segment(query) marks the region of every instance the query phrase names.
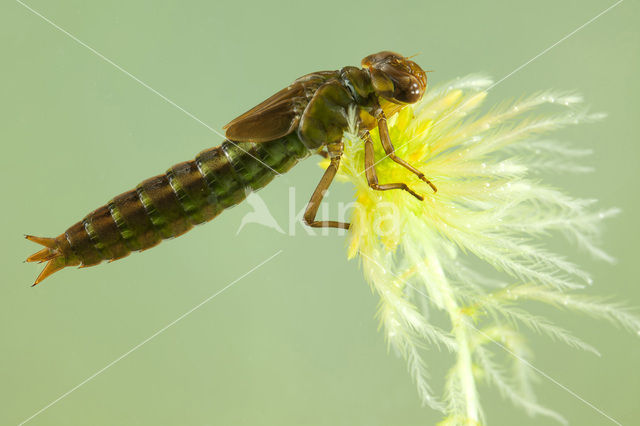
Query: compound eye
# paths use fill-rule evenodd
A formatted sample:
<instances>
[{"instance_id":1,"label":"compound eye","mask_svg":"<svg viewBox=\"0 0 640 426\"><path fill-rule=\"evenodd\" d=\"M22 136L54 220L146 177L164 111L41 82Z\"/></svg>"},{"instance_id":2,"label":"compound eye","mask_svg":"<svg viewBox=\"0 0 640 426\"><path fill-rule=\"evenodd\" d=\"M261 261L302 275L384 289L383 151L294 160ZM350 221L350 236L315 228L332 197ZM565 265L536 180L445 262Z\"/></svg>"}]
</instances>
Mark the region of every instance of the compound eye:
<instances>
[{"instance_id":1,"label":"compound eye","mask_svg":"<svg viewBox=\"0 0 640 426\"><path fill-rule=\"evenodd\" d=\"M424 90L420 84L413 78L409 78L408 81L399 82L395 86L394 94L394 98L401 102L406 103L414 103L420 100L423 96Z\"/></svg>"}]
</instances>

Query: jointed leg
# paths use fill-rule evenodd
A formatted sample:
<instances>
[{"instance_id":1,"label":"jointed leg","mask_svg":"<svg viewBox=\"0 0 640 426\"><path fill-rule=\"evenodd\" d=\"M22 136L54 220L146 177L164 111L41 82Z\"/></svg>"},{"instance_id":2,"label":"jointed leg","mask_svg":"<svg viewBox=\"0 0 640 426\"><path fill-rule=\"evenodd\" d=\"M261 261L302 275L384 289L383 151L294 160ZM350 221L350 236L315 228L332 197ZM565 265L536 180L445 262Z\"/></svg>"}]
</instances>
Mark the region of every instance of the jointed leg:
<instances>
[{"instance_id":1,"label":"jointed leg","mask_svg":"<svg viewBox=\"0 0 640 426\"><path fill-rule=\"evenodd\" d=\"M331 157L331 162L317 186L307 206L303 217L306 224L312 227L331 227L341 229L349 229L350 224L336 221L316 221L315 218L323 198L332 181L337 173L340 161L340 155Z\"/></svg>"},{"instance_id":2,"label":"jointed leg","mask_svg":"<svg viewBox=\"0 0 640 426\"><path fill-rule=\"evenodd\" d=\"M317 151L317 154L319 154L319 155L326 159L330 158L328 151L324 149L324 147Z\"/></svg>"},{"instance_id":3,"label":"jointed leg","mask_svg":"<svg viewBox=\"0 0 640 426\"><path fill-rule=\"evenodd\" d=\"M406 191L421 201L424 201L423 197L412 190L404 183L396 183L380 184L379 185L374 163L374 151L373 142L369 133L367 131L364 136L365 142L365 171L368 184L372 189L382 191L396 189L401 189Z\"/></svg>"},{"instance_id":4,"label":"jointed leg","mask_svg":"<svg viewBox=\"0 0 640 426\"><path fill-rule=\"evenodd\" d=\"M383 111L381 109L378 115L378 126L381 143L385 152L393 161L409 170L425 182L433 189L434 193L438 191L433 183L428 180L422 172L404 160L396 156L388 131L387 121Z\"/></svg>"}]
</instances>

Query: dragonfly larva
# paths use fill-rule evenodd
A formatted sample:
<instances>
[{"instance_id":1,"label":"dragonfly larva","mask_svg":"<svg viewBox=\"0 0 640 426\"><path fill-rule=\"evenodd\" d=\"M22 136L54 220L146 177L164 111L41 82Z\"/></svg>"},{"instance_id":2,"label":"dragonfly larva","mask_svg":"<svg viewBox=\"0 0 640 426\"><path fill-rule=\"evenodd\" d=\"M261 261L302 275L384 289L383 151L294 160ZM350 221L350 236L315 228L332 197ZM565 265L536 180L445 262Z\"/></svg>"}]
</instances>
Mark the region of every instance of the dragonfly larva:
<instances>
[{"instance_id":1,"label":"dragonfly larva","mask_svg":"<svg viewBox=\"0 0 640 426\"><path fill-rule=\"evenodd\" d=\"M276 175L288 171L300 160L317 153L329 158L330 163L309 201L304 216L305 223L313 227L330 227L348 229L349 224L335 221L316 221L316 214L323 197L338 169L343 150L342 135L348 127L347 113L350 108L357 107L360 133L365 145L365 173L369 186L375 190L402 189L418 199L424 199L402 182L380 184L376 175L373 156L373 144L369 131L377 126L383 148L389 158L412 172L436 189L422 172L395 155L385 120L407 104L420 101L426 89L426 74L416 63L397 53L385 51L365 57L361 62L362 68L348 66L339 70L314 72L299 78L290 85L224 126L226 139L220 146L201 151L193 160L174 165L164 174L145 180L134 189L121 194L89 214L56 238L45 238L26 235L27 239L45 247L27 258L27 262L48 262L35 281L34 286L56 271L69 266L92 266L106 260L112 261L154 246L164 239L179 236L198 224L209 221L226 209L244 200L248 190L257 190L268 184Z\"/></svg>"}]
</instances>

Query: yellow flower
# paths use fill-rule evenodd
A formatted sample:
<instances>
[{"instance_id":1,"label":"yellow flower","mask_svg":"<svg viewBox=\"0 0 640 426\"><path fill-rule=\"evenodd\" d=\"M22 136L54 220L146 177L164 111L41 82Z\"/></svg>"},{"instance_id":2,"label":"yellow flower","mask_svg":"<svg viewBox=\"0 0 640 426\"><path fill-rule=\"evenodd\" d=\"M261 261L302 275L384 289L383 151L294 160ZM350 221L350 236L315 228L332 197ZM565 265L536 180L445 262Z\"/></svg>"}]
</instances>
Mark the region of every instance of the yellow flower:
<instances>
[{"instance_id":1,"label":"yellow flower","mask_svg":"<svg viewBox=\"0 0 640 426\"><path fill-rule=\"evenodd\" d=\"M430 89L419 103L408 106L389 121L390 135L398 156L418 167L438 188L437 194L410 172L385 157L375 130L372 134L376 150L376 170L381 183L404 182L426 198L421 202L404 191L374 191L368 187L364 173L364 150L352 117L353 128L344 136L345 152L338 176L355 186L355 200L347 254L349 258L359 256L366 278L380 297L379 317L390 345L405 358L423 402L444 412L446 425L468 425L485 423L476 384L481 381L495 386L503 396L532 414L542 414L564 423L563 417L539 404L531 390L532 368L526 341L515 326L519 324L579 348L597 352L594 348L549 321L516 307L521 300L535 300L606 318L635 332L640 331L640 320L621 307L580 296L579 290L591 280L587 273L574 264L540 246L540 238L553 232L564 235L599 259L613 260L596 245L601 219L615 215L617 210L592 211L592 201L576 199L540 182L535 174L547 171L587 172L572 159L588 154L587 150L571 148L541 137L544 133L567 125L600 119L603 114L590 114L579 106L581 98L574 94L546 92L488 109L483 107L490 79L472 76ZM449 349L454 359L441 397L437 397L427 381L427 365L421 349L426 342ZM483 260L504 274L501 278L488 277L470 267L473 257ZM495 351L505 350L510 364L508 369L494 361ZM445 316L428 316L428 310L439 311Z\"/></svg>"}]
</instances>

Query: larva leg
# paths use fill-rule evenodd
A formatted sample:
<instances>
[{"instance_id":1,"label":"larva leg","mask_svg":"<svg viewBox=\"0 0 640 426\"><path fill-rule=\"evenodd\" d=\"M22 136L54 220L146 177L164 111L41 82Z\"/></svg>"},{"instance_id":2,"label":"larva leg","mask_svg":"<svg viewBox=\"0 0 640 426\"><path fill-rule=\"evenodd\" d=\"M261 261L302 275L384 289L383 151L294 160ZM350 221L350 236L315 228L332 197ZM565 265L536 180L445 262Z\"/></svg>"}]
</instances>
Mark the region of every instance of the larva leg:
<instances>
[{"instance_id":1,"label":"larva leg","mask_svg":"<svg viewBox=\"0 0 640 426\"><path fill-rule=\"evenodd\" d=\"M313 193L307 206L303 217L306 224L312 227L329 227L341 229L349 229L350 224L336 221L315 221L316 215L325 194L336 174L338 169L342 152L342 143L336 145L336 147L329 151L331 162Z\"/></svg>"},{"instance_id":2,"label":"larva leg","mask_svg":"<svg viewBox=\"0 0 640 426\"><path fill-rule=\"evenodd\" d=\"M392 143L389 135L386 117L383 111L381 109L377 115L379 133L382 146L385 152L393 161L407 169L418 176L422 180L425 182L433 189L434 193L438 191L433 183L428 179L425 176L422 172L404 160L396 156L394 147Z\"/></svg>"},{"instance_id":3,"label":"larva leg","mask_svg":"<svg viewBox=\"0 0 640 426\"><path fill-rule=\"evenodd\" d=\"M327 151L323 148L321 148L321 149L317 151L317 155L318 154L324 158L327 159L331 158L330 157L328 151Z\"/></svg>"},{"instance_id":4,"label":"larva leg","mask_svg":"<svg viewBox=\"0 0 640 426\"><path fill-rule=\"evenodd\" d=\"M365 171L368 184L372 189L382 191L396 189L401 189L406 191L421 201L424 201L423 197L412 190L404 183L397 183L379 184L375 168L374 159L374 153L373 142L369 133L367 131L364 136L365 142Z\"/></svg>"}]
</instances>

